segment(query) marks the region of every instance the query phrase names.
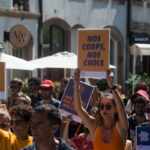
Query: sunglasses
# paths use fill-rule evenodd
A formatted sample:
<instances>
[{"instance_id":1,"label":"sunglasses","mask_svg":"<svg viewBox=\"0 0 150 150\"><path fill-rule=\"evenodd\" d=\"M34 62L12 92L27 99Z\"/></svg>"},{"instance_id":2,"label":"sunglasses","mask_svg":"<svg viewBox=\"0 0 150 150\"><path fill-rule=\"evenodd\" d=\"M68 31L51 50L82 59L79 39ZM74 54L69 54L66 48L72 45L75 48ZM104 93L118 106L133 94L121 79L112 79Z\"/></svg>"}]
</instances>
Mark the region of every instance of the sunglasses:
<instances>
[{"instance_id":1,"label":"sunglasses","mask_svg":"<svg viewBox=\"0 0 150 150\"><path fill-rule=\"evenodd\" d=\"M103 109L110 110L112 109L112 105L108 104L103 105L105 104L101 104L100 106L100 110L105 110Z\"/></svg>"}]
</instances>

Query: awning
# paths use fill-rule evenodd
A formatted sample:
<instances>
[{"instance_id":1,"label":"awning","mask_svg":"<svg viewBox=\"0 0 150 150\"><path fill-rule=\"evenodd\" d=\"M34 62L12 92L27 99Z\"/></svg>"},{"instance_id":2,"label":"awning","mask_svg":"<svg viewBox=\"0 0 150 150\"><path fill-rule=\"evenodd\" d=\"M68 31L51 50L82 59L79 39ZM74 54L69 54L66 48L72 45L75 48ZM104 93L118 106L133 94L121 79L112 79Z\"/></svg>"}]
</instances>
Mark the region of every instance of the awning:
<instances>
[{"instance_id":1,"label":"awning","mask_svg":"<svg viewBox=\"0 0 150 150\"><path fill-rule=\"evenodd\" d=\"M150 44L141 44L137 43L137 44L132 45L130 49L131 56L132 55L136 55L145 56L150 56Z\"/></svg>"},{"instance_id":2,"label":"awning","mask_svg":"<svg viewBox=\"0 0 150 150\"><path fill-rule=\"evenodd\" d=\"M23 59L10 55L9 55L5 53L1 53L0 51L0 62L5 62L6 64L6 69L10 69L21 70L33 70L34 69L34 65Z\"/></svg>"},{"instance_id":3,"label":"awning","mask_svg":"<svg viewBox=\"0 0 150 150\"><path fill-rule=\"evenodd\" d=\"M30 63L31 64L36 68L42 69L47 68L61 68L76 69L77 67L77 55L75 53L67 52L69 51L65 51L63 52L59 52L49 56L47 56L33 60L29 61ZM112 69L116 69L116 66L110 64L109 67Z\"/></svg>"}]
</instances>

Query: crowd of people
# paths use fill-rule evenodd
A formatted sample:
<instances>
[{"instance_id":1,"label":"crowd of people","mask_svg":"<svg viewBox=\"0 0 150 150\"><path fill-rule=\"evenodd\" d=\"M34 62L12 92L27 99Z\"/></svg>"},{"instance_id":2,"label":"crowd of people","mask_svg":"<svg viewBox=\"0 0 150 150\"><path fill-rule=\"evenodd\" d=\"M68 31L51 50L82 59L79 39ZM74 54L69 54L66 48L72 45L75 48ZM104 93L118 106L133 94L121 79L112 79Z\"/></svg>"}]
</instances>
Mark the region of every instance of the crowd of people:
<instances>
[{"instance_id":1,"label":"crowd of people","mask_svg":"<svg viewBox=\"0 0 150 150\"><path fill-rule=\"evenodd\" d=\"M139 82L136 87L133 94L129 97L124 95L121 90L121 86L115 85L111 82L113 82L108 71L106 80L107 84L107 88L103 91L96 89L92 95L93 105L90 112L82 105L80 81L80 70L76 69L74 76L74 94L73 96L74 102L73 106L77 114L83 122L79 123L73 120L71 115L69 116L63 116L60 112L59 108L61 104L61 99L68 80L63 80L59 93L55 94L55 85L53 81L48 79L40 80L37 78L30 78L27 83L27 89L25 93L23 90L23 81L19 79L14 79L9 82L9 95L7 100L1 101L0 106L0 149L3 150L99 150L103 149L108 150L136 150L136 127L143 125L147 125L150 126L150 107L149 88L143 81Z\"/></svg>"}]
</instances>

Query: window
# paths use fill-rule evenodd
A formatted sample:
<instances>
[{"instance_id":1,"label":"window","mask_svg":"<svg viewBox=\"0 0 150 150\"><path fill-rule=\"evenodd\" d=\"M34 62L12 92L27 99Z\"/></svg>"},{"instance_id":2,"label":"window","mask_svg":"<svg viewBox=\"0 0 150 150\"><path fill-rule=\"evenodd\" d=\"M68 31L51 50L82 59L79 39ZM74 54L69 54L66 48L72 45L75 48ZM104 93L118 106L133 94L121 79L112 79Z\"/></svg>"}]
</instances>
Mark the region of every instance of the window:
<instances>
[{"instance_id":1,"label":"window","mask_svg":"<svg viewBox=\"0 0 150 150\"><path fill-rule=\"evenodd\" d=\"M65 49L64 44L65 46L65 31L61 28L57 26L54 26L54 25L50 27L50 47L52 51L56 51L54 50L60 51L64 51Z\"/></svg>"},{"instance_id":2,"label":"window","mask_svg":"<svg viewBox=\"0 0 150 150\"><path fill-rule=\"evenodd\" d=\"M13 0L13 8L17 10L28 11L29 11L29 0Z\"/></svg>"},{"instance_id":3,"label":"window","mask_svg":"<svg viewBox=\"0 0 150 150\"><path fill-rule=\"evenodd\" d=\"M143 5L144 0L134 0L130 2L134 2L132 3L136 5L141 5L139 6Z\"/></svg>"},{"instance_id":4,"label":"window","mask_svg":"<svg viewBox=\"0 0 150 150\"><path fill-rule=\"evenodd\" d=\"M43 54L44 56L50 54L52 54L58 52L67 50L67 31L66 31L62 28L56 25L50 25L52 26L44 25L43 28Z\"/></svg>"}]
</instances>

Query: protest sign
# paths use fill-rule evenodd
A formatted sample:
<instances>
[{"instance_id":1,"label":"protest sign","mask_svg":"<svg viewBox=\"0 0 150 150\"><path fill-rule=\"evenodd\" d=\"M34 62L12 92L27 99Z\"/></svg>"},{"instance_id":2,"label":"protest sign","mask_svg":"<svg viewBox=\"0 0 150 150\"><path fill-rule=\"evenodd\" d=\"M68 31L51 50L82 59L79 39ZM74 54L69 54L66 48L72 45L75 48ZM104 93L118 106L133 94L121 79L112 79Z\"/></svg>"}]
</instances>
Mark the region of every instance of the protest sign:
<instances>
[{"instance_id":1,"label":"protest sign","mask_svg":"<svg viewBox=\"0 0 150 150\"><path fill-rule=\"evenodd\" d=\"M150 150L150 124L148 123L146 124L144 124L136 127L136 150Z\"/></svg>"},{"instance_id":2,"label":"protest sign","mask_svg":"<svg viewBox=\"0 0 150 150\"><path fill-rule=\"evenodd\" d=\"M74 91L73 92L74 83L73 79L70 79L67 85L61 100L60 110L64 116L69 116L71 115L73 120L78 121L76 122L81 122L80 118L79 118L74 109L73 102L74 104L73 100L74 101L73 95ZM84 82L80 81L81 90L81 94L80 92L82 103L84 108L87 109L91 100L93 92L95 87L88 84Z\"/></svg>"},{"instance_id":3,"label":"protest sign","mask_svg":"<svg viewBox=\"0 0 150 150\"><path fill-rule=\"evenodd\" d=\"M110 30L108 29L82 29L78 30L78 67L80 68L81 72L81 77L96 78L100 79L101 78L105 78L106 76L106 70L108 69L109 65L109 58L110 40Z\"/></svg>"},{"instance_id":4,"label":"protest sign","mask_svg":"<svg viewBox=\"0 0 150 150\"><path fill-rule=\"evenodd\" d=\"M5 76L6 78L5 71L5 63L4 62L0 62L0 74L1 72L0 77L0 99L3 99L3 101L6 97L5 84L5 79L6 81Z\"/></svg>"}]
</instances>

